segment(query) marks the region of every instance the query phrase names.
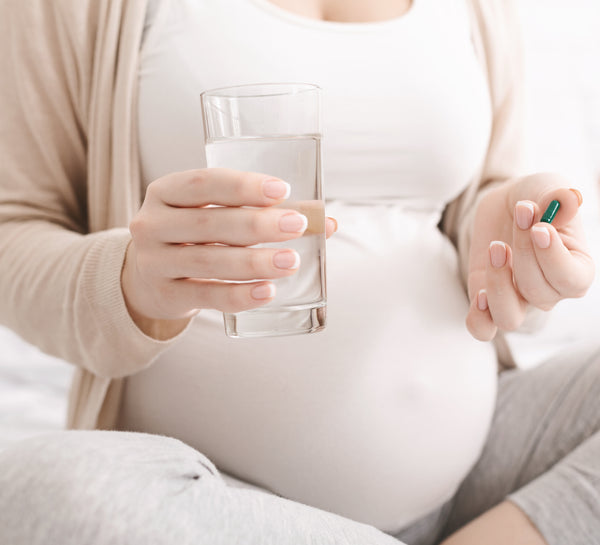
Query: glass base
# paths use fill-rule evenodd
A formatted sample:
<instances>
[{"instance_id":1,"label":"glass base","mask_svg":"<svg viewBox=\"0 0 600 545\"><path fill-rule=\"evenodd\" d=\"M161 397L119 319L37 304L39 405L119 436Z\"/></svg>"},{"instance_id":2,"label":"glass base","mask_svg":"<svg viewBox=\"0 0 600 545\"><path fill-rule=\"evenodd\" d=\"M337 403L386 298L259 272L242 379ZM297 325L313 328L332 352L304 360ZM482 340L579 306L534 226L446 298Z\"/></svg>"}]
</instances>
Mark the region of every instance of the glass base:
<instances>
[{"instance_id":1,"label":"glass base","mask_svg":"<svg viewBox=\"0 0 600 545\"><path fill-rule=\"evenodd\" d=\"M325 328L326 322L326 302L302 306L282 308L271 308L257 309L234 314L224 314L225 329L227 336L234 338L251 338L296 335L316 332Z\"/></svg>"}]
</instances>

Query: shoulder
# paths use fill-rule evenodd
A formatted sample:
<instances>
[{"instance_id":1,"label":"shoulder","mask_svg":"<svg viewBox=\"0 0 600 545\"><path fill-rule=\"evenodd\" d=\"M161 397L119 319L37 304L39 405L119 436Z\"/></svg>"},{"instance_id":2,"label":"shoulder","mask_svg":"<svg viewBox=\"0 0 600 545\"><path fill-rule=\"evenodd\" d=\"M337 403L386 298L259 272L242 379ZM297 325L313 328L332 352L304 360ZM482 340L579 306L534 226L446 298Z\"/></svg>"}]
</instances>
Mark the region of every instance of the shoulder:
<instances>
[{"instance_id":1,"label":"shoulder","mask_svg":"<svg viewBox=\"0 0 600 545\"><path fill-rule=\"evenodd\" d=\"M0 39L28 43L34 48L50 43L52 51L60 47L61 52L81 53L98 41L116 33L118 36L120 27L143 23L148 0L1 0L0 5L0 25L9 33L2 33Z\"/></svg>"},{"instance_id":2,"label":"shoulder","mask_svg":"<svg viewBox=\"0 0 600 545\"><path fill-rule=\"evenodd\" d=\"M86 28L100 17L102 1L95 2L91 0L59 0L50 2L42 0L3 0L0 4L0 12L3 20L11 23L14 34L28 33L34 40L36 35L31 35L31 30L41 31L42 33L55 31L59 25L67 25L62 30L72 33Z\"/></svg>"}]
</instances>

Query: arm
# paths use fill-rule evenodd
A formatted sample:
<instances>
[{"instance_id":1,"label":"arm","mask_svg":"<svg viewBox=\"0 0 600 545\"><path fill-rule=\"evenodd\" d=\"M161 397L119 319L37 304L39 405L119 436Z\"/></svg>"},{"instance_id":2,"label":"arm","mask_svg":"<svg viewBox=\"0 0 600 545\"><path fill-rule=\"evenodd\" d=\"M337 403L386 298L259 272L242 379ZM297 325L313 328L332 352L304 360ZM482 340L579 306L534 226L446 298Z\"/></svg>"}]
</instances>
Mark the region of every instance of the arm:
<instances>
[{"instance_id":1,"label":"arm","mask_svg":"<svg viewBox=\"0 0 600 545\"><path fill-rule=\"evenodd\" d=\"M487 153L481 168L468 188L446 208L441 224L442 229L454 243L459 254L460 269L465 287L467 283L470 250L474 219L477 205L488 192L514 178L522 172L524 142L523 123L523 93L522 84L521 47L515 6L513 2L504 0L470 0L472 20L472 37L476 53L487 76L493 113L492 129Z\"/></svg>"},{"instance_id":2,"label":"arm","mask_svg":"<svg viewBox=\"0 0 600 545\"><path fill-rule=\"evenodd\" d=\"M576 191L568 191L570 184L556 175L544 174L520 176L520 154L523 147L521 125L523 114L519 37L516 14L512 5L489 0L473 2L484 47L494 114L492 135L480 182L470 202L463 200L463 209L457 213L456 238L471 306L466 323L472 334L480 340L491 340L499 331L527 330L534 321L539 322L540 310L549 310L560 300L567 297L581 297L591 285L594 273L594 266L586 246L583 230L577 211L582 196ZM561 203L561 210L553 226L538 223L546 207L554 198ZM503 343L498 341L497 346L502 349Z\"/></svg>"},{"instance_id":3,"label":"arm","mask_svg":"<svg viewBox=\"0 0 600 545\"><path fill-rule=\"evenodd\" d=\"M106 13L100 13L99 2L56 2L7 0L0 5L1 36L4 42L0 48L0 70L3 75L0 97L3 111L0 136L0 321L46 352L81 366L100 376L123 376L148 364L166 345L144 335L129 317L120 288L120 274L126 249L130 239L127 229L116 227L127 223L110 218L109 204L91 190L93 179L108 186L109 180L101 180L90 163L95 143L91 134L95 123L93 86L109 79L97 70L95 42L107 49L119 39L126 55L129 41L118 35L120 10L125 9L117 2L112 2ZM135 33L142 29L132 28L129 51L140 45ZM112 165L108 160L105 174L109 175ZM91 224L95 233L89 234Z\"/></svg>"},{"instance_id":4,"label":"arm","mask_svg":"<svg viewBox=\"0 0 600 545\"><path fill-rule=\"evenodd\" d=\"M245 281L258 278L276 278L296 273L297 265L294 255L274 256L274 250L239 248L261 242L286 240L301 236L306 221L293 211L270 208L286 197L280 186L275 196L266 175L211 169L174 173L150 184L141 210L134 122L136 67L145 2L58 2L10 0L1 5L0 19L5 22L6 48L1 48L0 68L10 79L0 92L0 102L12 112L0 134L0 148L6 157L0 168L0 298L6 302L0 309L0 321L43 350L84 367L99 377L115 378L133 374L149 364L183 330L200 307L236 312L264 304L272 297L272 288L252 292L258 283L222 283L210 279ZM293 212L300 224L292 227L281 218ZM260 212L243 206L269 208ZM204 208L209 204L220 204L220 208ZM328 221L328 234L335 228Z\"/></svg>"},{"instance_id":5,"label":"arm","mask_svg":"<svg viewBox=\"0 0 600 545\"><path fill-rule=\"evenodd\" d=\"M471 303L468 320L469 327L477 338L490 339L496 334L497 322L505 321L506 328L518 326L537 296L534 306L549 309L560 297L579 296L585 292L593 274L593 266L582 242L582 234L577 215L580 195L568 189L560 178L548 174L518 178L519 124L521 102L516 84L520 79L513 73L505 90L502 101L495 100L494 132L480 184L451 206L450 212L455 214L447 224L459 248L464 279L468 286ZM499 544L514 545L546 545L545 539L521 510L509 501L504 501L471 522L444 541L443 545ZM532 229L545 207L555 197L561 201L562 216L549 228L551 246L540 246ZM519 52L507 42L500 39L487 49L499 55L494 63L498 70L518 66L518 60L509 60ZM511 23L493 10L494 2L474 2L479 14L487 12L485 19L495 21L498 27L514 28ZM508 241L515 251L507 244L506 264L498 268L493 263L498 258L488 249L492 240ZM478 308L478 294L480 287L494 292L493 301L483 309ZM506 302L519 304L515 312L501 312ZM506 65L499 64L500 52L509 51ZM493 97L494 95L493 70L490 74Z\"/></svg>"},{"instance_id":6,"label":"arm","mask_svg":"<svg viewBox=\"0 0 600 545\"><path fill-rule=\"evenodd\" d=\"M505 331L534 329L543 323L541 309L547 310L563 297L581 296L586 291L593 268L586 251L576 211L576 199L559 177L547 175L520 177L523 147L523 100L520 39L516 13L513 3L496 0L471 0L474 44L487 73L493 112L493 122L488 151L479 174L463 194L446 209L441 226L457 247L462 278L472 305L467 320L468 329L479 340L495 339L501 363L506 367L514 365L503 336L495 336L498 328ZM563 208L557 223L561 224L562 253L572 252L571 269L580 273L571 286L546 286L542 297L538 295L542 273L527 274L539 267L529 259L535 247L530 226L518 228L516 208L533 207L538 222L541 215L539 208L547 205L551 194L563 196ZM503 287L487 292L488 283L499 283L494 277L507 276L512 266L519 281L511 301L502 296ZM502 241L517 250L514 257L509 247L507 268L490 267L492 241Z\"/></svg>"}]
</instances>

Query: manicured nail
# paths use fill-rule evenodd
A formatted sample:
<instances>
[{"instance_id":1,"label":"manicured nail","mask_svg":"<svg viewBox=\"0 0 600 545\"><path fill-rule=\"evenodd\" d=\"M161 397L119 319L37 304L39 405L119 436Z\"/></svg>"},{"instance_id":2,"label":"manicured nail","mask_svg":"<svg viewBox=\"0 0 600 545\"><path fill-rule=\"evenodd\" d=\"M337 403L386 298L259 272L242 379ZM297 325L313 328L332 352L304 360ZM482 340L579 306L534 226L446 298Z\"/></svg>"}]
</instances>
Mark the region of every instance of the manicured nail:
<instances>
[{"instance_id":1,"label":"manicured nail","mask_svg":"<svg viewBox=\"0 0 600 545\"><path fill-rule=\"evenodd\" d=\"M516 205L515 212L516 218L516 222L518 226L521 230L526 230L530 228L533 222L534 214L534 207L532 203L525 201L519 201Z\"/></svg>"},{"instance_id":2,"label":"manicured nail","mask_svg":"<svg viewBox=\"0 0 600 545\"><path fill-rule=\"evenodd\" d=\"M286 199L289 197L291 190L291 186L286 182L276 179L270 179L263 182L263 192L266 197L274 199Z\"/></svg>"},{"instance_id":3,"label":"manicured nail","mask_svg":"<svg viewBox=\"0 0 600 545\"><path fill-rule=\"evenodd\" d=\"M279 221L279 227L281 231L288 233L295 233L304 232L308 225L308 221L306 216L296 213L290 213L281 217Z\"/></svg>"},{"instance_id":4,"label":"manicured nail","mask_svg":"<svg viewBox=\"0 0 600 545\"><path fill-rule=\"evenodd\" d=\"M271 298L275 296L276 290L274 284L268 283L270 284L262 284L255 287L251 290L251 295L254 299L258 300L262 300Z\"/></svg>"},{"instance_id":5,"label":"manicured nail","mask_svg":"<svg viewBox=\"0 0 600 545\"><path fill-rule=\"evenodd\" d=\"M549 205L542 216L539 222L551 223L555 217L560 207L560 202L554 199Z\"/></svg>"},{"instance_id":6,"label":"manicured nail","mask_svg":"<svg viewBox=\"0 0 600 545\"><path fill-rule=\"evenodd\" d=\"M479 310L484 311L488 309L488 304L487 293L485 289L483 289L478 292L477 297L477 306Z\"/></svg>"},{"instance_id":7,"label":"manicured nail","mask_svg":"<svg viewBox=\"0 0 600 545\"><path fill-rule=\"evenodd\" d=\"M534 226L531 230L534 242L539 248L543 249L547 249L550 245L551 240L549 231L546 227L542 226Z\"/></svg>"},{"instance_id":8,"label":"manicured nail","mask_svg":"<svg viewBox=\"0 0 600 545\"><path fill-rule=\"evenodd\" d=\"M500 268L505 266L507 258L507 253L506 246L503 242L499 241L493 241L490 245L490 257L491 263L494 268Z\"/></svg>"},{"instance_id":9,"label":"manicured nail","mask_svg":"<svg viewBox=\"0 0 600 545\"><path fill-rule=\"evenodd\" d=\"M329 224L331 224L333 228L332 232L334 233L337 232L338 228L338 223L336 219L331 217L327 217L326 220Z\"/></svg>"},{"instance_id":10,"label":"manicured nail","mask_svg":"<svg viewBox=\"0 0 600 545\"><path fill-rule=\"evenodd\" d=\"M570 192L571 191L577 196L578 202L578 206L581 206L583 203L583 197L580 191L574 188L570 188Z\"/></svg>"},{"instance_id":11,"label":"manicured nail","mask_svg":"<svg viewBox=\"0 0 600 545\"><path fill-rule=\"evenodd\" d=\"M295 251L291 250L285 250L276 253L273 257L273 263L276 268L283 269L295 269L299 267L300 263L300 258L299 254Z\"/></svg>"}]
</instances>

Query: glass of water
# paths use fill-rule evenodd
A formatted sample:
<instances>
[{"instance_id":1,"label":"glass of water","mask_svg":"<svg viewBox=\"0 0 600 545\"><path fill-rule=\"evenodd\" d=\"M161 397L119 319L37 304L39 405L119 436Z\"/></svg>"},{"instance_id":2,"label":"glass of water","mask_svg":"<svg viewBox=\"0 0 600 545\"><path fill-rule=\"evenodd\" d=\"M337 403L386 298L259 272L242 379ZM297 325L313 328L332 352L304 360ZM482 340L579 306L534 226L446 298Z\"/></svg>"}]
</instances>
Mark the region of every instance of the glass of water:
<instances>
[{"instance_id":1,"label":"glass of water","mask_svg":"<svg viewBox=\"0 0 600 545\"><path fill-rule=\"evenodd\" d=\"M206 147L207 166L257 172L277 177L289 183L291 187L290 197L279 206L283 208L296 210L308 217L308 226L303 236L290 241L257 245L261 247L292 248L299 254L301 263L298 271L292 276L274 280L277 292L274 300L259 308L234 314L224 314L226 334L231 337L259 337L311 333L324 329L326 318L325 252L325 219L322 193L320 89L317 85L297 83L269 83L263 84L243 85L206 91L201 95Z\"/></svg>"}]
</instances>

